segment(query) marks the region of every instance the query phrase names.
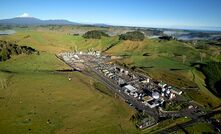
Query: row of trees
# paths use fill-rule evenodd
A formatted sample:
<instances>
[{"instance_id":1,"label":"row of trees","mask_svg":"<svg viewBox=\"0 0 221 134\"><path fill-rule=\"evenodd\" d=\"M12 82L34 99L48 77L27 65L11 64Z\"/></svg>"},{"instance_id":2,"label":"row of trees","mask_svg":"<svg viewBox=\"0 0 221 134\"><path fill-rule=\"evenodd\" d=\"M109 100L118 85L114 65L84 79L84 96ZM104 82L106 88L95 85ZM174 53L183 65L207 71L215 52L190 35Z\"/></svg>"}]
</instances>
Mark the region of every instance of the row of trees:
<instances>
[{"instance_id":1,"label":"row of trees","mask_svg":"<svg viewBox=\"0 0 221 134\"><path fill-rule=\"evenodd\" d=\"M31 53L36 52L36 50L30 47L26 46L19 46L15 44L4 41L1 41L0 39L0 61L4 61L10 58L11 58L12 55L18 55L23 53L28 54L33 54Z\"/></svg>"},{"instance_id":2,"label":"row of trees","mask_svg":"<svg viewBox=\"0 0 221 134\"><path fill-rule=\"evenodd\" d=\"M119 35L119 40L124 40L139 41L143 41L145 37L145 36L142 32L138 31L134 31L132 32L128 32L124 34ZM109 37L109 35L102 31L98 30L91 30L93 31L89 31L84 34L83 37L89 39L101 39L101 37Z\"/></svg>"}]
</instances>

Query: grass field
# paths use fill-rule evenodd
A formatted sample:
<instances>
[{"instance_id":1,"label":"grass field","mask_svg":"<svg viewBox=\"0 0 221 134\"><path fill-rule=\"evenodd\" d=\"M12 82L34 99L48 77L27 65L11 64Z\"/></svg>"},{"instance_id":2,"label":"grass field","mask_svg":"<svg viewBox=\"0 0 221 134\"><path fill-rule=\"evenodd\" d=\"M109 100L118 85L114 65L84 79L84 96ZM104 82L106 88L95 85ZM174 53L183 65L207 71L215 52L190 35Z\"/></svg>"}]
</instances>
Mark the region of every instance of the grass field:
<instances>
[{"instance_id":1,"label":"grass field","mask_svg":"<svg viewBox=\"0 0 221 134\"><path fill-rule=\"evenodd\" d=\"M52 133L120 133L137 133L135 126L129 120L133 112L124 102L107 95L101 93L95 89L90 78L77 72L71 73L55 72L55 70L67 69L69 68L60 61L52 54L44 52L39 55L20 55L0 64L0 78L4 86L0 88L0 132L3 133L16 133L45 133L43 134ZM72 81L68 81L68 77L72 77Z\"/></svg>"},{"instance_id":2,"label":"grass field","mask_svg":"<svg viewBox=\"0 0 221 134\"><path fill-rule=\"evenodd\" d=\"M23 45L27 45L39 50L48 52L53 53L64 51L70 51L70 50L74 51L74 49L87 51L87 50L92 48L95 50L104 50L112 44L118 41L118 38L116 37L109 38L105 37L99 40L100 39L84 39L83 37L79 36L67 35L67 33L51 31L41 31L35 30L37 31L31 30L26 30L28 31L22 30L24 31L18 31L16 34L7 36L0 36L0 39L7 40L18 43L18 44Z\"/></svg>"},{"instance_id":3,"label":"grass field","mask_svg":"<svg viewBox=\"0 0 221 134\"><path fill-rule=\"evenodd\" d=\"M196 123L191 126L184 128L186 132L195 134L200 133L214 133L214 134L216 133L213 129L211 124L200 122L198 123ZM177 130L179 131L172 133L175 134L184 134L186 133L182 130Z\"/></svg>"}]
</instances>

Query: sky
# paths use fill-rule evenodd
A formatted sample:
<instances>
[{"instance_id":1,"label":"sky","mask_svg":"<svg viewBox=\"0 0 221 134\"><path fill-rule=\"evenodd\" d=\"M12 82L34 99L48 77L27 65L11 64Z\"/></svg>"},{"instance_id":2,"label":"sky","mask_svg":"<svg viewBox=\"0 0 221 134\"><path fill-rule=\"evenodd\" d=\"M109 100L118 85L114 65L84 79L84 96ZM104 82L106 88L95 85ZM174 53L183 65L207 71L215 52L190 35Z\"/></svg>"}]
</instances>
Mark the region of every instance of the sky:
<instances>
[{"instance_id":1,"label":"sky","mask_svg":"<svg viewBox=\"0 0 221 134\"><path fill-rule=\"evenodd\" d=\"M93 24L94 23L102 23L114 25L140 26L151 27L217 27L221 27L221 0L0 0L0 19L4 19L11 18L19 16L24 17L32 16L41 19L66 19L74 22L87 23Z\"/></svg>"}]
</instances>

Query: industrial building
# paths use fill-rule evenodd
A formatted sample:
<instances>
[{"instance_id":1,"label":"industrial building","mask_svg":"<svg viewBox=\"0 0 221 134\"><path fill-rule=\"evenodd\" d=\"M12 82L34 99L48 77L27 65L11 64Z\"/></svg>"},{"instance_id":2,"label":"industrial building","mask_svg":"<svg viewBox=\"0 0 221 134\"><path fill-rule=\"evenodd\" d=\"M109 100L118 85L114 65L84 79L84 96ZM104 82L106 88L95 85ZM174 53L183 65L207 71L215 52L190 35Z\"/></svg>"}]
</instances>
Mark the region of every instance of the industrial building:
<instances>
[{"instance_id":1,"label":"industrial building","mask_svg":"<svg viewBox=\"0 0 221 134\"><path fill-rule=\"evenodd\" d=\"M118 65L110 63L111 58L110 56L106 56L102 55L100 51L96 51L84 52L80 51L82 52L67 52L59 54L58 56L67 63L77 68L82 69L82 67L79 67L79 63L82 66L87 66L95 69L121 88L120 92L124 93L127 95L132 97L137 100L141 102L146 106L152 108L160 106L164 103L166 99L173 99L177 95L181 95L182 91L170 86L165 83L161 81L156 83L152 81L151 82L151 77L138 74Z\"/></svg>"}]
</instances>

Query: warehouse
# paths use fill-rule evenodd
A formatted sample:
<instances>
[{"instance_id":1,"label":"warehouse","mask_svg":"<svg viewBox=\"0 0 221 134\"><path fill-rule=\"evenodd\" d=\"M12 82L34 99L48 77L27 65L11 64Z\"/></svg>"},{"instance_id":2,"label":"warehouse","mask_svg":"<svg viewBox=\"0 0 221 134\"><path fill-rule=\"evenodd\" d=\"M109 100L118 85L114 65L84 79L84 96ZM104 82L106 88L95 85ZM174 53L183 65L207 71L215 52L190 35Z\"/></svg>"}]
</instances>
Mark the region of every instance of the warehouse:
<instances>
[{"instance_id":1,"label":"warehouse","mask_svg":"<svg viewBox=\"0 0 221 134\"><path fill-rule=\"evenodd\" d=\"M137 89L131 85L127 85L122 88L126 91L132 92L133 93L137 91Z\"/></svg>"}]
</instances>

